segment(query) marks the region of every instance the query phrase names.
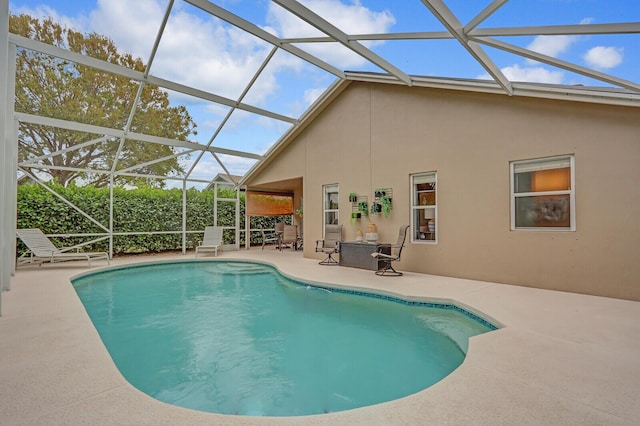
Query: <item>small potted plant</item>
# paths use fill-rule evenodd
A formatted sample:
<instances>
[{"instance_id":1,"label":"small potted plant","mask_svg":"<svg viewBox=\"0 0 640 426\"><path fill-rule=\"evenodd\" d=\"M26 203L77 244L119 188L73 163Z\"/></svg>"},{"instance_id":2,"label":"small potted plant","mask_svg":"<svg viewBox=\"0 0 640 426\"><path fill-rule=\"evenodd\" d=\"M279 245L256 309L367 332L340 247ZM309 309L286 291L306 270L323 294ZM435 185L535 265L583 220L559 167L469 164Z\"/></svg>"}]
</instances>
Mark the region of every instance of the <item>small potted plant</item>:
<instances>
[{"instance_id":1,"label":"small potted plant","mask_svg":"<svg viewBox=\"0 0 640 426\"><path fill-rule=\"evenodd\" d=\"M368 201L362 201L358 203L358 211L365 215L367 218L369 214L369 212Z\"/></svg>"},{"instance_id":2,"label":"small potted plant","mask_svg":"<svg viewBox=\"0 0 640 426\"><path fill-rule=\"evenodd\" d=\"M380 198L381 209L383 214L385 218L389 217L391 212L392 200L390 196L384 195Z\"/></svg>"},{"instance_id":3,"label":"small potted plant","mask_svg":"<svg viewBox=\"0 0 640 426\"><path fill-rule=\"evenodd\" d=\"M374 195L376 198L380 198L384 196L386 193L384 188L379 188L374 190Z\"/></svg>"},{"instance_id":4,"label":"small potted plant","mask_svg":"<svg viewBox=\"0 0 640 426\"><path fill-rule=\"evenodd\" d=\"M374 214L378 214L382 212L382 207L381 203L375 202L371 204L371 213Z\"/></svg>"},{"instance_id":5,"label":"small potted plant","mask_svg":"<svg viewBox=\"0 0 640 426\"><path fill-rule=\"evenodd\" d=\"M361 213L359 212L352 212L351 215L351 224L354 225L358 222L357 221L361 218Z\"/></svg>"},{"instance_id":6,"label":"small potted plant","mask_svg":"<svg viewBox=\"0 0 640 426\"><path fill-rule=\"evenodd\" d=\"M349 195L349 202L354 203L358 202L357 201L358 196L357 193L353 192L352 191Z\"/></svg>"}]
</instances>

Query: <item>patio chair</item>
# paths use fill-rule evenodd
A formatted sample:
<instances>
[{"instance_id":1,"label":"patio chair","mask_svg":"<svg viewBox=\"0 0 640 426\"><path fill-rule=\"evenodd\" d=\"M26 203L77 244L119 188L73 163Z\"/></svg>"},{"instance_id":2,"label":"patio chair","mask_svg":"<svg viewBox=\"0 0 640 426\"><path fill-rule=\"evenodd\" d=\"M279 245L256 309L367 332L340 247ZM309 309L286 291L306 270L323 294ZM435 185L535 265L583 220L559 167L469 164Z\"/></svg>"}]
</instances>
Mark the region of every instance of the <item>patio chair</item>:
<instances>
[{"instance_id":1,"label":"patio chair","mask_svg":"<svg viewBox=\"0 0 640 426\"><path fill-rule=\"evenodd\" d=\"M276 245L276 249L279 249L280 243L280 234L274 230L265 230L261 225L260 229L262 237L262 250L264 250L265 244L270 243L275 243Z\"/></svg>"},{"instance_id":2,"label":"patio chair","mask_svg":"<svg viewBox=\"0 0 640 426\"><path fill-rule=\"evenodd\" d=\"M281 248L290 244L293 249L295 250L299 241L299 237L297 231L297 225L284 225L284 229L281 238L280 244L280 248Z\"/></svg>"},{"instance_id":3,"label":"patio chair","mask_svg":"<svg viewBox=\"0 0 640 426\"><path fill-rule=\"evenodd\" d=\"M404 246L409 225L402 225L399 230L397 244L391 245L391 250L392 254L385 254L380 251L384 248L379 246L377 251L370 255L383 262L383 267L375 272L376 275L385 276L401 276L402 272L395 271L391 263L395 261L400 261L402 250ZM398 252L394 255L393 253L394 249Z\"/></svg>"},{"instance_id":4,"label":"patio chair","mask_svg":"<svg viewBox=\"0 0 640 426\"><path fill-rule=\"evenodd\" d=\"M78 260L87 260L90 268L92 267L91 260L107 260L108 265L110 265L110 261L108 253L104 252L79 252L79 245L65 248L58 248L52 243L40 229L37 228L33 229L20 229L16 230L16 234L24 243L29 250L16 259L17 265L48 262L52 263L65 261ZM72 253L71 250L77 250Z\"/></svg>"},{"instance_id":5,"label":"patio chair","mask_svg":"<svg viewBox=\"0 0 640 426\"><path fill-rule=\"evenodd\" d=\"M214 252L214 256L217 256L218 250L223 244L223 231L222 227L216 226L206 226L204 232L204 236L203 240L196 248L196 253L195 257L197 258L200 252Z\"/></svg>"},{"instance_id":6,"label":"patio chair","mask_svg":"<svg viewBox=\"0 0 640 426\"><path fill-rule=\"evenodd\" d=\"M331 256L336 253L339 253L340 243L342 240L342 225L327 224L325 225L324 240L316 240L316 246L315 251L324 253L328 256L318 263L322 265L336 265L339 263Z\"/></svg>"}]
</instances>

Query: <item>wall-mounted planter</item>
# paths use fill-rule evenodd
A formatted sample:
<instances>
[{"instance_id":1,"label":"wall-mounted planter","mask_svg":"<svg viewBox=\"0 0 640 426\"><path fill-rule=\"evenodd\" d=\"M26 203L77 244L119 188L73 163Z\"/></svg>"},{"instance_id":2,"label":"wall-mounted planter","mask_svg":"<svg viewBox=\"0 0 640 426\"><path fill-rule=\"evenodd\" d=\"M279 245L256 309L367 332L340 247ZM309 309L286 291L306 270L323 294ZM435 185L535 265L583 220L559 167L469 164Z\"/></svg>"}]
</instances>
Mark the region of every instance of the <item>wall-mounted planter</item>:
<instances>
[{"instance_id":1,"label":"wall-mounted planter","mask_svg":"<svg viewBox=\"0 0 640 426\"><path fill-rule=\"evenodd\" d=\"M368 216L369 212L369 208L368 203L367 201L362 201L358 203L358 211L365 215L366 216Z\"/></svg>"},{"instance_id":2,"label":"wall-mounted planter","mask_svg":"<svg viewBox=\"0 0 640 426\"><path fill-rule=\"evenodd\" d=\"M354 226L357 222L357 221L361 219L361 213L359 212L352 212L351 215L351 222Z\"/></svg>"},{"instance_id":3,"label":"wall-mounted planter","mask_svg":"<svg viewBox=\"0 0 640 426\"><path fill-rule=\"evenodd\" d=\"M393 194L392 188L378 188L374 190L374 202L372 206L371 212L375 214L383 214L385 218L389 217L391 213L392 198Z\"/></svg>"},{"instance_id":4,"label":"wall-mounted planter","mask_svg":"<svg viewBox=\"0 0 640 426\"><path fill-rule=\"evenodd\" d=\"M382 207L382 213L386 218L390 216L392 203L392 199L391 197L387 195L383 195L380 199L381 209Z\"/></svg>"}]
</instances>

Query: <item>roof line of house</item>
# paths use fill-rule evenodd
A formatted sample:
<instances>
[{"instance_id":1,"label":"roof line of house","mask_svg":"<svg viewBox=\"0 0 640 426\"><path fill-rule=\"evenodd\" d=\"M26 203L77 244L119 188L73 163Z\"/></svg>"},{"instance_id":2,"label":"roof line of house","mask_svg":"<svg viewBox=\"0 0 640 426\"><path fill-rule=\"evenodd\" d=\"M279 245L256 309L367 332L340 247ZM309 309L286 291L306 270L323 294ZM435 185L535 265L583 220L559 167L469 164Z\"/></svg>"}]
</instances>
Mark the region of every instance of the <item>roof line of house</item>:
<instances>
[{"instance_id":1,"label":"roof line of house","mask_svg":"<svg viewBox=\"0 0 640 426\"><path fill-rule=\"evenodd\" d=\"M513 93L510 95L505 93L502 87L493 81L487 80L417 76L411 76L413 86L442 89L468 91L509 96L517 96L612 105L636 107L640 107L640 93L625 89L576 85L559 85L538 83L516 82L512 83ZM238 185L246 185L249 179L265 167L298 135L305 129L310 122L353 82L368 82L385 84L406 85L390 74L367 72L357 72L345 71L346 79L337 79L307 110L299 120L297 125L293 125L264 155L263 161L258 161L242 178Z\"/></svg>"},{"instance_id":2,"label":"roof line of house","mask_svg":"<svg viewBox=\"0 0 640 426\"><path fill-rule=\"evenodd\" d=\"M308 124L348 87L352 82L351 80L337 78L323 93L303 114L300 118L297 125L291 127L272 145L270 149L263 154L263 159L255 163L244 176L239 183L239 186L243 186L250 178L269 164L273 159L280 152L298 135L306 128Z\"/></svg>"},{"instance_id":3,"label":"roof line of house","mask_svg":"<svg viewBox=\"0 0 640 426\"><path fill-rule=\"evenodd\" d=\"M541 83L519 82L512 82L513 96L521 96L582 102L607 104L625 106L640 107L640 92L619 88L576 85L568 85ZM491 80L417 76L412 76L413 86L490 93L511 96L506 94L500 85ZM387 74L368 72L352 72L345 72L347 79L356 81L403 85L404 83Z\"/></svg>"}]
</instances>

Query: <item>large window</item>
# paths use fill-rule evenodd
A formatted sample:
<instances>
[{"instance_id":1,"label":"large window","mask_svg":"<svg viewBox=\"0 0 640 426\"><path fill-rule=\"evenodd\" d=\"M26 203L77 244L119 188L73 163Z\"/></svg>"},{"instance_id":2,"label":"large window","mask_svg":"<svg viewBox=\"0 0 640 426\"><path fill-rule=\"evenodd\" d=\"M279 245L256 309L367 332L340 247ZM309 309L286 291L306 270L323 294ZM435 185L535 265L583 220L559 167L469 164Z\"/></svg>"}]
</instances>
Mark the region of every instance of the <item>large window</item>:
<instances>
[{"instance_id":1,"label":"large window","mask_svg":"<svg viewBox=\"0 0 640 426\"><path fill-rule=\"evenodd\" d=\"M412 242L436 243L437 239L437 207L436 172L426 173L416 174L411 176L412 195Z\"/></svg>"},{"instance_id":2,"label":"large window","mask_svg":"<svg viewBox=\"0 0 640 426\"><path fill-rule=\"evenodd\" d=\"M338 224L339 218L339 189L338 184L333 184L329 185L323 185L324 211L324 224Z\"/></svg>"},{"instance_id":3,"label":"large window","mask_svg":"<svg viewBox=\"0 0 640 426\"><path fill-rule=\"evenodd\" d=\"M515 162L511 162L511 229L575 230L575 216L574 157L569 156Z\"/></svg>"}]
</instances>

